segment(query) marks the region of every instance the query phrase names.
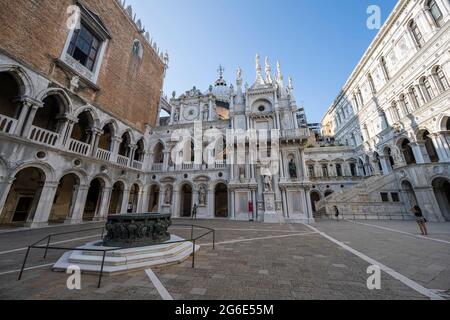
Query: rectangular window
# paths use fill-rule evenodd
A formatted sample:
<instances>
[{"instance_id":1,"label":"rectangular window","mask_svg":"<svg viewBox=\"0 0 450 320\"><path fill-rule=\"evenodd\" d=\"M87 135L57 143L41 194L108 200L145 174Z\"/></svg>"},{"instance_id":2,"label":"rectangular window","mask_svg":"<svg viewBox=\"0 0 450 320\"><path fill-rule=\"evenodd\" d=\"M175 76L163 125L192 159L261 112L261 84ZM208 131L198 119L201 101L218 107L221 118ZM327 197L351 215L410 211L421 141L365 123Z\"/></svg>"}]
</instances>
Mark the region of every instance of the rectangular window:
<instances>
[{"instance_id":1,"label":"rectangular window","mask_svg":"<svg viewBox=\"0 0 450 320\"><path fill-rule=\"evenodd\" d=\"M81 64L91 71L93 71L94 67L97 57L101 42L84 24L81 24L80 29L74 31L68 50L68 54L69 54L76 60Z\"/></svg>"},{"instance_id":2,"label":"rectangular window","mask_svg":"<svg viewBox=\"0 0 450 320\"><path fill-rule=\"evenodd\" d=\"M389 194L387 193L381 193L381 197L383 202L389 202Z\"/></svg>"},{"instance_id":3,"label":"rectangular window","mask_svg":"<svg viewBox=\"0 0 450 320\"><path fill-rule=\"evenodd\" d=\"M399 194L397 193L391 193L392 201L395 202L400 202Z\"/></svg>"}]
</instances>

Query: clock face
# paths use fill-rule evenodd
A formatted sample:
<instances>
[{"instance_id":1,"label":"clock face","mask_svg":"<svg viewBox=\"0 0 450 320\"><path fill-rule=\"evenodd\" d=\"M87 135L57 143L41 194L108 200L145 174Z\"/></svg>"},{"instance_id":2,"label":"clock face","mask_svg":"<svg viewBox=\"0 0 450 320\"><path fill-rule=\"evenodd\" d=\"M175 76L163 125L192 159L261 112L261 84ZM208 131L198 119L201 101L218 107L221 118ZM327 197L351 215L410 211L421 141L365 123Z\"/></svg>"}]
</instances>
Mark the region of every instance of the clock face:
<instances>
[{"instance_id":1,"label":"clock face","mask_svg":"<svg viewBox=\"0 0 450 320\"><path fill-rule=\"evenodd\" d=\"M198 119L199 113L199 108L195 106L188 106L184 108L184 110L183 115L185 120L190 121L192 121Z\"/></svg>"}]
</instances>

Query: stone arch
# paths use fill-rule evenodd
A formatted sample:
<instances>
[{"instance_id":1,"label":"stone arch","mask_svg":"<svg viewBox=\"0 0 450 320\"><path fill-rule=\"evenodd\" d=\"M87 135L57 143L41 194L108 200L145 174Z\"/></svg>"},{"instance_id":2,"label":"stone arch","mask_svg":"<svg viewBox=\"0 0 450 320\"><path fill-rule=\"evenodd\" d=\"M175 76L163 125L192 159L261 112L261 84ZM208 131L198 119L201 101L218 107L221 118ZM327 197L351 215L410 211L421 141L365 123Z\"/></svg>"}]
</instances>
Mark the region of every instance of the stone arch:
<instances>
[{"instance_id":1,"label":"stone arch","mask_svg":"<svg viewBox=\"0 0 450 320\"><path fill-rule=\"evenodd\" d=\"M180 217L191 217L192 213L192 208L194 204L193 197L194 187L191 181L184 181L179 184L179 188L180 206L179 211Z\"/></svg>"},{"instance_id":2,"label":"stone arch","mask_svg":"<svg viewBox=\"0 0 450 320\"><path fill-rule=\"evenodd\" d=\"M133 160L141 162L145 161L144 160L145 155L146 151L145 141L144 137L143 137L139 139L136 144L137 147L134 154L134 158Z\"/></svg>"},{"instance_id":3,"label":"stone arch","mask_svg":"<svg viewBox=\"0 0 450 320\"><path fill-rule=\"evenodd\" d=\"M214 216L220 218L225 218L229 217L229 196L228 187L225 181L216 181L214 184L214 189L212 189L214 193Z\"/></svg>"},{"instance_id":4,"label":"stone arch","mask_svg":"<svg viewBox=\"0 0 450 320\"><path fill-rule=\"evenodd\" d=\"M273 103L270 99L264 98L259 98L252 102L252 108L251 108L253 112L271 112L273 109ZM264 107L264 109L265 110L261 111L260 107Z\"/></svg>"},{"instance_id":5,"label":"stone arch","mask_svg":"<svg viewBox=\"0 0 450 320\"><path fill-rule=\"evenodd\" d=\"M148 212L158 212L160 205L160 195L162 191L159 183L154 182L150 185L149 190Z\"/></svg>"},{"instance_id":6,"label":"stone arch","mask_svg":"<svg viewBox=\"0 0 450 320\"><path fill-rule=\"evenodd\" d=\"M160 139L151 147L151 151L153 156L152 163L155 164L160 164L164 163L165 151L167 150L166 147L165 143L161 140Z\"/></svg>"},{"instance_id":7,"label":"stone arch","mask_svg":"<svg viewBox=\"0 0 450 320\"><path fill-rule=\"evenodd\" d=\"M418 204L418 201L415 193L413 184L407 179L404 179L400 181L400 183L401 189L404 196L404 200L405 206L409 209Z\"/></svg>"},{"instance_id":8,"label":"stone arch","mask_svg":"<svg viewBox=\"0 0 450 320\"><path fill-rule=\"evenodd\" d=\"M83 221L92 221L100 215L101 204L104 196L104 190L106 187L106 181L104 175L100 175L93 178L90 183L87 196L86 201L83 212Z\"/></svg>"},{"instance_id":9,"label":"stone arch","mask_svg":"<svg viewBox=\"0 0 450 320\"><path fill-rule=\"evenodd\" d=\"M74 111L74 116L77 117L81 114L85 112L87 112L91 115L93 122L93 127L98 128L100 127L100 118L98 113L95 108L89 105L84 105L86 106L81 107Z\"/></svg>"},{"instance_id":10,"label":"stone arch","mask_svg":"<svg viewBox=\"0 0 450 320\"><path fill-rule=\"evenodd\" d=\"M417 162L411 147L410 145L411 141L406 137L402 137L397 140L397 141L396 145L403 157L407 165L414 164L418 163Z\"/></svg>"},{"instance_id":11,"label":"stone arch","mask_svg":"<svg viewBox=\"0 0 450 320\"><path fill-rule=\"evenodd\" d=\"M13 168L11 171L10 177L12 178L20 171L29 167L35 167L43 171L45 175L46 179L46 181L56 181L56 178L55 171L51 165L45 162L37 161L28 161L23 163L22 163Z\"/></svg>"},{"instance_id":12,"label":"stone arch","mask_svg":"<svg viewBox=\"0 0 450 320\"><path fill-rule=\"evenodd\" d=\"M19 85L20 89L20 96L26 96L30 97L35 98L35 91L34 87L33 82L30 75L22 67L15 65L0 65L0 73L8 73L13 76Z\"/></svg>"},{"instance_id":13,"label":"stone arch","mask_svg":"<svg viewBox=\"0 0 450 320\"><path fill-rule=\"evenodd\" d=\"M77 195L78 189L82 183L83 183L79 174L75 172L71 172L62 176L59 180L58 188L57 188L49 218L49 223L64 223L68 219L72 217Z\"/></svg>"},{"instance_id":14,"label":"stone arch","mask_svg":"<svg viewBox=\"0 0 450 320\"><path fill-rule=\"evenodd\" d=\"M66 96L60 91L54 90L48 90L41 100L43 105L37 110L32 123L33 126L53 132L61 134L65 124L67 115L70 114L71 109L70 102Z\"/></svg>"},{"instance_id":15,"label":"stone arch","mask_svg":"<svg viewBox=\"0 0 450 320\"><path fill-rule=\"evenodd\" d=\"M438 176L439 177L434 177L432 181L432 185L435 197L440 209L442 215L445 221L450 221L450 181L448 177L444 177Z\"/></svg>"},{"instance_id":16,"label":"stone arch","mask_svg":"<svg viewBox=\"0 0 450 320\"><path fill-rule=\"evenodd\" d=\"M436 128L435 132L448 131L450 131L450 114L441 114L438 118L436 124Z\"/></svg>"},{"instance_id":17,"label":"stone arch","mask_svg":"<svg viewBox=\"0 0 450 320\"><path fill-rule=\"evenodd\" d=\"M64 105L64 110L62 110L64 114L73 114L74 107L73 106L72 100L64 89L60 88L49 88L40 92L37 97L37 100L44 102L44 99L50 96L56 96L61 100L63 107Z\"/></svg>"},{"instance_id":18,"label":"stone arch","mask_svg":"<svg viewBox=\"0 0 450 320\"><path fill-rule=\"evenodd\" d=\"M75 116L79 121L74 125L72 130L71 139L87 144L91 144L93 137L93 130L98 127L98 118L95 111L91 108L87 107L83 107L76 111Z\"/></svg>"},{"instance_id":19,"label":"stone arch","mask_svg":"<svg viewBox=\"0 0 450 320\"><path fill-rule=\"evenodd\" d=\"M0 224L17 225L22 225L33 220L40 200L44 184L49 180L49 177L43 169L43 166L35 165L28 165L26 166L21 166L15 170L11 176L13 182L8 192L2 213L0 211Z\"/></svg>"},{"instance_id":20,"label":"stone arch","mask_svg":"<svg viewBox=\"0 0 450 320\"><path fill-rule=\"evenodd\" d=\"M439 162L439 157L435 146L431 138L431 134L429 130L425 128L422 128L418 130L416 134L416 138L419 143L424 145L426 153L428 154L429 160L433 163Z\"/></svg>"},{"instance_id":21,"label":"stone arch","mask_svg":"<svg viewBox=\"0 0 450 320\"><path fill-rule=\"evenodd\" d=\"M317 213L319 208L318 207L317 205L320 200L322 199L322 195L321 195L320 191L316 190L312 190L310 193L311 204L313 212L313 213Z\"/></svg>"},{"instance_id":22,"label":"stone arch","mask_svg":"<svg viewBox=\"0 0 450 320\"><path fill-rule=\"evenodd\" d=\"M111 192L111 197L109 205L108 213L109 215L122 213L122 208L124 197L124 192L126 189L127 183L124 181L119 179L113 184Z\"/></svg>"}]
</instances>

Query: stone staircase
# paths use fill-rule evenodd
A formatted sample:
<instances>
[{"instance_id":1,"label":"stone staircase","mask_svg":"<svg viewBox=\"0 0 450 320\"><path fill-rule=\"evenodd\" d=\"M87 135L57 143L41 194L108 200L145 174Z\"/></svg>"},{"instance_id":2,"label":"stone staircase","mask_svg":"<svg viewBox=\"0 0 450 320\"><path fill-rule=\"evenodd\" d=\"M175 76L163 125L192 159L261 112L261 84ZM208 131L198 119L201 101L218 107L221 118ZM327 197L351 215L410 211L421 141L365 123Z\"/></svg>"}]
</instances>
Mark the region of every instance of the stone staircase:
<instances>
[{"instance_id":1,"label":"stone staircase","mask_svg":"<svg viewBox=\"0 0 450 320\"><path fill-rule=\"evenodd\" d=\"M413 219L412 215L407 212L402 202L383 202L381 198L381 193L393 191L398 192L398 188L395 174L384 176L379 175L370 177L361 182L353 188L339 191L318 202L317 206L330 218L334 219L334 206L338 206L340 213L340 218L359 220L409 220Z\"/></svg>"}]
</instances>

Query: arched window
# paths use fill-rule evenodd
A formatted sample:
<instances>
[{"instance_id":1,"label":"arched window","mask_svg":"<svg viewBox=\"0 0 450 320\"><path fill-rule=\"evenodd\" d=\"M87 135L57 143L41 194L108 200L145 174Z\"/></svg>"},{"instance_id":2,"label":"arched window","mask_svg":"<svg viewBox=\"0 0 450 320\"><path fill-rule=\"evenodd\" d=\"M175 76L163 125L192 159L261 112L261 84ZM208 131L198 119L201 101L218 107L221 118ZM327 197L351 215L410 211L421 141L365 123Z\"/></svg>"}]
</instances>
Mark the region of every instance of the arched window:
<instances>
[{"instance_id":1,"label":"arched window","mask_svg":"<svg viewBox=\"0 0 450 320\"><path fill-rule=\"evenodd\" d=\"M364 100L360 89L358 87L357 94L360 100L362 106L364 106Z\"/></svg>"},{"instance_id":2,"label":"arched window","mask_svg":"<svg viewBox=\"0 0 450 320\"><path fill-rule=\"evenodd\" d=\"M373 94L376 94L376 88L372 77L370 73L369 72L368 76L367 76L370 88Z\"/></svg>"},{"instance_id":3,"label":"arched window","mask_svg":"<svg viewBox=\"0 0 450 320\"><path fill-rule=\"evenodd\" d=\"M328 178L329 176L328 167L329 166L325 164L323 165L322 166L322 171L323 177Z\"/></svg>"},{"instance_id":4,"label":"arched window","mask_svg":"<svg viewBox=\"0 0 450 320\"><path fill-rule=\"evenodd\" d=\"M356 107L356 112L354 113L357 113L358 112L360 108L357 96L356 94L353 94L353 100L352 98L355 109Z\"/></svg>"},{"instance_id":5,"label":"arched window","mask_svg":"<svg viewBox=\"0 0 450 320\"><path fill-rule=\"evenodd\" d=\"M418 48L422 48L423 44L424 46L424 41L423 36L419 28L414 20L411 20L408 26L409 29L412 35L416 45Z\"/></svg>"},{"instance_id":6,"label":"arched window","mask_svg":"<svg viewBox=\"0 0 450 320\"><path fill-rule=\"evenodd\" d=\"M399 100L403 108L405 116L411 113L410 105L408 97L407 98L405 94L401 94L399 98Z\"/></svg>"},{"instance_id":7,"label":"arched window","mask_svg":"<svg viewBox=\"0 0 450 320\"><path fill-rule=\"evenodd\" d=\"M353 177L357 176L356 164L354 163L350 163L350 169L352 178Z\"/></svg>"},{"instance_id":8,"label":"arched window","mask_svg":"<svg viewBox=\"0 0 450 320\"><path fill-rule=\"evenodd\" d=\"M432 100L434 97L434 93L429 80L427 77L422 77L420 80L420 85L422 89L422 93L423 92L426 99L428 101Z\"/></svg>"},{"instance_id":9,"label":"arched window","mask_svg":"<svg viewBox=\"0 0 450 320\"><path fill-rule=\"evenodd\" d=\"M309 165L308 167L309 177L311 178L315 178L315 170L314 165Z\"/></svg>"},{"instance_id":10,"label":"arched window","mask_svg":"<svg viewBox=\"0 0 450 320\"><path fill-rule=\"evenodd\" d=\"M342 167L341 164L336 164L336 172L338 177L342 177L343 175Z\"/></svg>"},{"instance_id":11,"label":"arched window","mask_svg":"<svg viewBox=\"0 0 450 320\"><path fill-rule=\"evenodd\" d=\"M449 83L443 70L442 67L438 66L434 69L433 75L436 82L438 86L440 91L442 92L446 91L450 88Z\"/></svg>"},{"instance_id":12,"label":"arched window","mask_svg":"<svg viewBox=\"0 0 450 320\"><path fill-rule=\"evenodd\" d=\"M440 27L442 22L443 16L442 12L439 7L435 0L429 0L427 3L426 8L430 13L431 16L436 25L436 26Z\"/></svg>"},{"instance_id":13,"label":"arched window","mask_svg":"<svg viewBox=\"0 0 450 320\"><path fill-rule=\"evenodd\" d=\"M401 118L397 103L395 101L393 102L392 103L391 109L392 111L392 116L394 121L399 121Z\"/></svg>"},{"instance_id":14,"label":"arched window","mask_svg":"<svg viewBox=\"0 0 450 320\"><path fill-rule=\"evenodd\" d=\"M413 85L409 90L409 95L411 99L412 103L414 107L414 108L418 108L421 106L421 102L418 91L417 90Z\"/></svg>"},{"instance_id":15,"label":"arched window","mask_svg":"<svg viewBox=\"0 0 450 320\"><path fill-rule=\"evenodd\" d=\"M132 50L133 54L141 59L142 59L143 55L143 49L142 45L139 40L135 39L133 43L133 47Z\"/></svg>"},{"instance_id":16,"label":"arched window","mask_svg":"<svg viewBox=\"0 0 450 320\"><path fill-rule=\"evenodd\" d=\"M380 62L381 67L384 75L386 79L386 81L389 81L390 79L389 69L388 69L386 61L384 57L381 57Z\"/></svg>"}]
</instances>

